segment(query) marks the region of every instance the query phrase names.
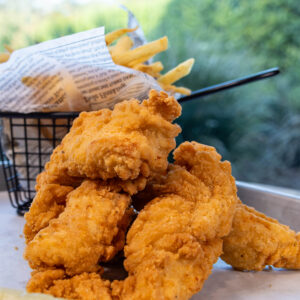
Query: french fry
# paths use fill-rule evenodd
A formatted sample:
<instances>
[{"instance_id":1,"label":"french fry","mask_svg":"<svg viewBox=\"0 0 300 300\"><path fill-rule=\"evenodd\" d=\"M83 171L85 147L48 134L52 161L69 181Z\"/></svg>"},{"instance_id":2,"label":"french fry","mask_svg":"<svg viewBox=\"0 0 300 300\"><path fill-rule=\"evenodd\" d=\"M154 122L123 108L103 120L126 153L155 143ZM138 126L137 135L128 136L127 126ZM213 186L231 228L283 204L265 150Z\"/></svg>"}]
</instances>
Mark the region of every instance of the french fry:
<instances>
[{"instance_id":1,"label":"french fry","mask_svg":"<svg viewBox=\"0 0 300 300\"><path fill-rule=\"evenodd\" d=\"M0 53L0 63L4 63L4 62L8 61L8 60L10 56L10 54L8 53Z\"/></svg>"},{"instance_id":2,"label":"french fry","mask_svg":"<svg viewBox=\"0 0 300 300\"><path fill-rule=\"evenodd\" d=\"M113 59L124 52L125 52L131 49L133 45L133 43L132 39L128 36L124 36L119 39L115 46L111 46L109 47L113 47L110 51L111 54Z\"/></svg>"},{"instance_id":3,"label":"french fry","mask_svg":"<svg viewBox=\"0 0 300 300\"><path fill-rule=\"evenodd\" d=\"M159 61L149 65L141 64L136 65L134 68L135 69L142 72L149 74L151 76L156 78L160 76L160 72L162 71L164 67L162 63Z\"/></svg>"},{"instance_id":4,"label":"french fry","mask_svg":"<svg viewBox=\"0 0 300 300\"><path fill-rule=\"evenodd\" d=\"M140 58L133 61L128 64L128 67L133 68L137 67L136 66L141 64L147 61L152 58L153 55L150 54L150 55L140 57Z\"/></svg>"},{"instance_id":5,"label":"french fry","mask_svg":"<svg viewBox=\"0 0 300 300\"><path fill-rule=\"evenodd\" d=\"M4 47L10 54L15 50L12 48L8 45L4 45Z\"/></svg>"},{"instance_id":6,"label":"french fry","mask_svg":"<svg viewBox=\"0 0 300 300\"><path fill-rule=\"evenodd\" d=\"M116 30L105 35L105 39L107 46L108 46L116 40L126 33L132 32L136 30L139 27L134 27L136 28L125 28L117 30Z\"/></svg>"},{"instance_id":7,"label":"french fry","mask_svg":"<svg viewBox=\"0 0 300 300\"><path fill-rule=\"evenodd\" d=\"M158 78L158 82L164 85L170 85L185 76L189 74L194 63L194 59L192 58L191 58L180 64L179 65L160 77Z\"/></svg>"},{"instance_id":8,"label":"french fry","mask_svg":"<svg viewBox=\"0 0 300 300\"><path fill-rule=\"evenodd\" d=\"M187 88L183 87L177 87L173 85L161 85L161 86L165 91L169 91L173 93L179 93L185 95L189 95L191 94L191 90Z\"/></svg>"},{"instance_id":9,"label":"french fry","mask_svg":"<svg viewBox=\"0 0 300 300\"><path fill-rule=\"evenodd\" d=\"M167 37L163 37L163 38L157 40L128 51L122 54L115 58L115 62L118 64L125 66L131 67L144 62L156 54L160 52L165 51L168 47L168 41Z\"/></svg>"},{"instance_id":10,"label":"french fry","mask_svg":"<svg viewBox=\"0 0 300 300\"><path fill-rule=\"evenodd\" d=\"M153 63L148 65L142 64L137 65L136 68L137 69L141 71L151 70L155 72L159 72L163 70L164 67L163 64L159 61Z\"/></svg>"},{"instance_id":11,"label":"french fry","mask_svg":"<svg viewBox=\"0 0 300 300\"><path fill-rule=\"evenodd\" d=\"M187 88L183 87L177 87L175 86L174 92L177 93L179 93L185 95L189 95L191 94L191 90Z\"/></svg>"}]
</instances>

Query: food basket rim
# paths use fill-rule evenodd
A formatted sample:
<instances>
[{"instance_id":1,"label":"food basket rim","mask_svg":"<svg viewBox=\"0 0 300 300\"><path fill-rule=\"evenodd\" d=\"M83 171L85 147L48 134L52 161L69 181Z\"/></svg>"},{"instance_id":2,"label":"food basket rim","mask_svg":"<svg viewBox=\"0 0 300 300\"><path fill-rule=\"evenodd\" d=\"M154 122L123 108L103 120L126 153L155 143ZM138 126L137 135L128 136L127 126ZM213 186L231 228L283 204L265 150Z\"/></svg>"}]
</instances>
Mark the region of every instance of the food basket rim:
<instances>
[{"instance_id":1,"label":"food basket rim","mask_svg":"<svg viewBox=\"0 0 300 300\"><path fill-rule=\"evenodd\" d=\"M67 112L39 112L23 113L13 112L7 111L9 112L1 111L0 112L0 118L6 117L11 118L57 118L65 118L74 117L78 116L81 112L77 111Z\"/></svg>"}]
</instances>

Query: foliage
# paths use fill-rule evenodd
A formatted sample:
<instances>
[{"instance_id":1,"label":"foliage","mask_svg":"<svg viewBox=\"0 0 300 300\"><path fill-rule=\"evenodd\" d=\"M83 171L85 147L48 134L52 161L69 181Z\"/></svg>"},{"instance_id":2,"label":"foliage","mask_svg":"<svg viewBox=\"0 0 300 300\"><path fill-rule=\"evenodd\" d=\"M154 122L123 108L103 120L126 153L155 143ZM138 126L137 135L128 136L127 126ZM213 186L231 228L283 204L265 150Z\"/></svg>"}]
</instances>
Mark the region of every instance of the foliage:
<instances>
[{"instance_id":1,"label":"foliage","mask_svg":"<svg viewBox=\"0 0 300 300\"><path fill-rule=\"evenodd\" d=\"M52 8L52 10L45 10L45 8L36 5L41 3L37 0L4 0L2 5L0 4L0 51L4 50L3 45L8 44L16 49L58 37L86 30L105 25L106 31L110 31L121 27L125 27L127 23L127 12L116 5L110 4L109 1L99 0L90 1L83 5L74 0L61 0L59 5ZM143 28L146 35L151 32L162 16L166 7L170 0L154 0L150 1L131 0L123 1L142 22ZM153 6L161 8L153 16ZM158 37L162 36L161 32Z\"/></svg>"},{"instance_id":2,"label":"foliage","mask_svg":"<svg viewBox=\"0 0 300 300\"><path fill-rule=\"evenodd\" d=\"M181 61L188 57L196 57L197 62L190 76L182 80L182 84L197 89L278 65L283 72L279 77L201 99L184 105L184 113L180 121L183 131L181 139L192 139L213 145L228 159L232 161L234 173L237 179L275 184L299 188L300 174L300 84L300 25L298 0L265 0L247 1L225 0L216 1L204 0L173 0L166 9L166 14L158 25L154 35L163 32L169 37L172 51L160 57L169 68L176 61Z\"/></svg>"}]
</instances>

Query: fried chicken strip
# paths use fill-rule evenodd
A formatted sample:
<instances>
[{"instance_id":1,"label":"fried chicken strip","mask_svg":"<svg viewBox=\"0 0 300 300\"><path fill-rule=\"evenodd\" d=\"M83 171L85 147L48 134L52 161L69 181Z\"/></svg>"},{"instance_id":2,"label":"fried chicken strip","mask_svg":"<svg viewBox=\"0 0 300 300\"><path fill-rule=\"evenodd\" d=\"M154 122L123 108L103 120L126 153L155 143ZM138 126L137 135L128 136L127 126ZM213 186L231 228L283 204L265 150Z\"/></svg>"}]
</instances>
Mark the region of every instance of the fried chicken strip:
<instances>
[{"instance_id":1,"label":"fried chicken strip","mask_svg":"<svg viewBox=\"0 0 300 300\"><path fill-rule=\"evenodd\" d=\"M48 176L48 172L45 171L38 175L36 189L37 193L31 205L29 212L25 214L25 218L26 222L24 226L24 232L26 243L30 242L39 231L47 226L51 220L56 218L64 211L66 204L66 198L69 192L73 191L73 186L75 187L80 185L84 179L82 178L73 178L66 176L64 182L65 184L69 184L72 186L63 186L57 183L59 181L53 176ZM105 184L109 186L113 186L115 192L125 192L131 195L135 194L145 188L147 180L144 177L140 176L133 180L127 180L123 181L118 179L113 179L107 180Z\"/></svg>"},{"instance_id":2,"label":"fried chicken strip","mask_svg":"<svg viewBox=\"0 0 300 300\"><path fill-rule=\"evenodd\" d=\"M296 269L300 269L300 233L296 233L287 226L281 224L276 220L265 215L239 202L234 217L232 231L228 236L224 238L224 242L222 259L236 269L241 270L253 270L258 271L263 270L268 264L279 268Z\"/></svg>"},{"instance_id":3,"label":"fried chicken strip","mask_svg":"<svg viewBox=\"0 0 300 300\"><path fill-rule=\"evenodd\" d=\"M110 260L117 252L123 248L125 240L125 232L131 219L131 211L128 207L131 201L130 195L122 194L115 191L113 186L107 185L100 181L86 180L77 188L67 195L66 206L62 213L56 218L51 220L48 226L40 230L32 240L27 245L24 255L32 268L37 270L52 267L65 269L68 275L78 274L84 272L93 272L99 269L98 262Z\"/></svg>"},{"instance_id":4,"label":"fried chicken strip","mask_svg":"<svg viewBox=\"0 0 300 300\"><path fill-rule=\"evenodd\" d=\"M25 218L26 222L24 228L24 232L26 243L30 242L39 231L49 225L50 220L57 217L65 208L67 195L74 189L68 186L64 186L57 184L44 184L38 191L28 213L25 214Z\"/></svg>"},{"instance_id":5,"label":"fried chicken strip","mask_svg":"<svg viewBox=\"0 0 300 300\"><path fill-rule=\"evenodd\" d=\"M48 225L50 220L57 218L59 214L63 211L66 205L66 198L67 194L80 185L84 180L84 178L76 177L72 177L65 173L59 173L59 170L55 166L57 165L55 159L48 163L48 169L37 176L37 180L36 189L37 193L31 205L29 212L25 214L25 218L26 222L24 226L24 232L26 243L32 240L37 233ZM144 176L140 176L133 180L122 180L115 178L107 180L106 185L114 187L115 192L125 192L130 195L134 195L145 188L147 180ZM58 148L54 151L53 155L55 158ZM61 181L63 185L59 184Z\"/></svg>"},{"instance_id":6,"label":"fried chicken strip","mask_svg":"<svg viewBox=\"0 0 300 300\"><path fill-rule=\"evenodd\" d=\"M26 222L24 228L24 232L26 243L32 240L37 233L48 225L50 220L57 218L63 211L66 205L66 198L67 194L80 185L84 180L84 178L76 177L72 177L65 173L59 173L59 169L54 166L60 165L56 161L56 157L59 147L53 153L54 158L48 165L48 169L37 176L37 180L36 189L37 193L31 205L29 212L25 214L25 218ZM125 192L131 195L135 194L145 188L147 180L144 176L140 176L133 180L122 180L115 178L107 180L105 184L114 187L115 192ZM61 182L65 185L60 185L59 182Z\"/></svg>"},{"instance_id":7,"label":"fried chicken strip","mask_svg":"<svg viewBox=\"0 0 300 300\"><path fill-rule=\"evenodd\" d=\"M151 183L151 195L157 195L157 197L149 202L140 213L127 234L127 244L124 249L126 258L124 265L130 276L123 281L113 281L112 286L112 295L117 299L188 299L202 288L204 282L211 272L212 267L222 252L222 238L229 233L237 200L235 182L231 175L231 168L229 162L220 162L221 157L214 148L202 145L194 142L190 143L185 142L174 153L175 165L170 165L167 174L159 176Z\"/></svg>"},{"instance_id":8,"label":"fried chicken strip","mask_svg":"<svg viewBox=\"0 0 300 300\"><path fill-rule=\"evenodd\" d=\"M62 146L58 145L54 150L51 156L50 161L46 163L44 171L39 174L36 178L36 183L35 190L38 192L43 185L50 184L57 184L65 186L70 186L74 188L78 187L83 181L86 177L73 177L68 175L66 169L62 168L63 164L61 152Z\"/></svg>"},{"instance_id":9,"label":"fried chicken strip","mask_svg":"<svg viewBox=\"0 0 300 300\"><path fill-rule=\"evenodd\" d=\"M64 271L60 269L56 269L52 270L47 270L38 272L38 271L33 272L32 277L27 285L27 291L37 293L37 292L46 294L50 294L56 297L62 297L67 299L98 300L111 300L110 289L110 282L101 279L100 275L96 273L83 273L79 275L74 276L70 278L66 275Z\"/></svg>"},{"instance_id":10,"label":"fried chicken strip","mask_svg":"<svg viewBox=\"0 0 300 300\"><path fill-rule=\"evenodd\" d=\"M180 127L171 122L181 114L181 107L176 100L165 93L152 90L149 94L149 99L142 102L134 99L116 104L114 110L104 109L94 112L82 112L74 122L70 131L64 138L51 157L50 162L46 164L47 182L60 183L71 180L71 185L76 177L87 177L93 179L103 179L118 178L122 180L133 180L141 176L146 178L154 171L164 171L167 167L167 158L170 151L175 148L175 138L181 131Z\"/></svg>"}]
</instances>

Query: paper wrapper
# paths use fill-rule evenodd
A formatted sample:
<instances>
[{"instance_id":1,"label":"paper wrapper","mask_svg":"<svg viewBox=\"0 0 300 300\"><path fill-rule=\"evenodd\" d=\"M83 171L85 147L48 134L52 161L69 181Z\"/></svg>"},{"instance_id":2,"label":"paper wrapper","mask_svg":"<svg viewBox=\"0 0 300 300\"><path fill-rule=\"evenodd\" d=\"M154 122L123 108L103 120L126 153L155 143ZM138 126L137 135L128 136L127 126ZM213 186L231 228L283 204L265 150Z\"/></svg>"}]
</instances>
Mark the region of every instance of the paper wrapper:
<instances>
[{"instance_id":1,"label":"paper wrapper","mask_svg":"<svg viewBox=\"0 0 300 300\"><path fill-rule=\"evenodd\" d=\"M148 91L152 88L161 90L154 78L144 73L115 64L112 60L105 42L104 27L102 27L49 41L13 52L8 62L0 65L0 110L23 113L57 111L89 111L104 108L112 108L115 103L134 97L141 100L147 97Z\"/></svg>"},{"instance_id":2,"label":"paper wrapper","mask_svg":"<svg viewBox=\"0 0 300 300\"><path fill-rule=\"evenodd\" d=\"M90 111L113 107L118 102L132 98L142 100L148 97L148 93L150 89L162 90L154 78L144 73L115 64L112 60L105 42L104 26L102 27L49 41L13 52L8 62L0 65L0 111L10 111L22 113L38 112L81 111ZM12 150L10 146L11 135L8 120L4 118L4 142L6 155L12 160ZM36 152L38 145L33 142L28 143L28 149L25 149L25 142L19 141L14 146L16 152ZM42 143L42 153L51 152L53 148L51 132L45 135L46 129L42 133L43 137L49 138L49 143ZM37 128L27 127L27 136L38 137ZM14 133L14 136L25 138L23 127L18 127ZM25 165L25 156L15 156L16 165ZM28 177L27 170L18 167L18 171L23 178ZM67 132L63 128L60 132L56 133L56 138L62 138ZM39 173L39 169L30 170L30 177L33 178ZM134 40L141 44L145 39L136 35ZM36 156L29 156L28 160L31 165ZM49 160L49 156L44 155L42 164ZM31 119L27 125L33 125L37 122ZM133 20L132 16L128 20Z\"/></svg>"}]
</instances>

